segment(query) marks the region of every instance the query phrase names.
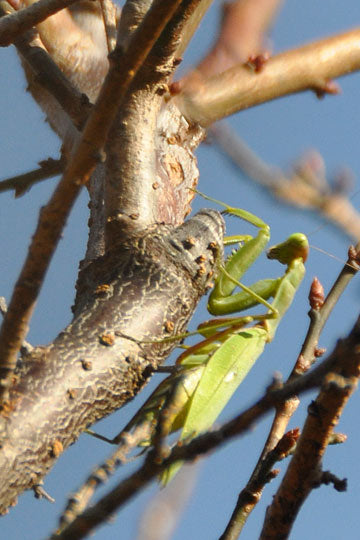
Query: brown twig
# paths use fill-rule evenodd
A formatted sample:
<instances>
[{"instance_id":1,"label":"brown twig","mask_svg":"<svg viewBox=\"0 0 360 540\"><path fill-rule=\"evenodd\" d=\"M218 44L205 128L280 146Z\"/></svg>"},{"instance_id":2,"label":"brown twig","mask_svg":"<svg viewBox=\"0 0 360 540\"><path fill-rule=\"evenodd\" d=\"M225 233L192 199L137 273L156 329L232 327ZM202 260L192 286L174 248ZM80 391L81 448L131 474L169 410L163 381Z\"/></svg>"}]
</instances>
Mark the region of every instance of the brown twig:
<instances>
[{"instance_id":1,"label":"brown twig","mask_svg":"<svg viewBox=\"0 0 360 540\"><path fill-rule=\"evenodd\" d=\"M322 456L329 442L329 438L353 389L350 385L338 381L340 386L329 384L320 394L314 406L319 408L320 414L316 420L311 418L312 413L309 409L309 415L304 428L300 446L301 450L297 446L294 458L296 464L291 463L269 512L270 516L267 515L263 530L264 538L277 538L276 534L282 535L281 519L287 516L284 522L289 532L296 517L299 508L312 489L310 476L318 474ZM311 322L300 356L289 378L290 381L300 376L308 369L315 360L318 342L321 332L332 310L349 282L359 270L359 257L360 243L356 248L352 247L349 250L349 258L323 303L320 296L320 302L316 301L317 296L314 285L313 305L309 314ZM279 517L279 502L284 494L292 491L291 502ZM348 369L341 373L341 377L349 378L359 376L354 372ZM320 431L316 426L317 433L314 439L314 422L320 422L323 427ZM299 478L308 486L297 492ZM294 466L297 467L298 480L294 480ZM322 414L323 406L327 406L326 417ZM287 512L291 505L293 509L288 516ZM280 410L286 407L287 402L280 406ZM311 451L306 445L314 445ZM297 454L301 451L305 451L305 455ZM301 462L302 470L298 469Z\"/></svg>"},{"instance_id":2,"label":"brown twig","mask_svg":"<svg viewBox=\"0 0 360 540\"><path fill-rule=\"evenodd\" d=\"M283 438L289 422L299 404L299 399L296 395L276 405L276 412L266 442L256 465L245 488L240 492L235 509L220 540L234 540L238 538L250 514L260 500L265 484L269 482L269 476L274 462L270 456L274 457L274 450ZM311 308L309 313L310 325L298 358L292 371L288 378L288 383L305 374L319 355L317 346L320 335L331 312L350 281L358 271L359 267L358 259L360 254L354 248L350 248L348 261L344 266L324 302L322 287L316 278L313 282L309 297ZM360 244L356 247L360 250Z\"/></svg>"},{"instance_id":3,"label":"brown twig","mask_svg":"<svg viewBox=\"0 0 360 540\"><path fill-rule=\"evenodd\" d=\"M205 126L241 110L290 94L307 90L320 91L333 93L328 83L334 78L347 74L360 69L360 29L351 31L318 41L283 53L270 58L262 70L258 72L254 72L244 65L235 66L218 75L205 79L202 84L188 92L186 88L174 98L178 106L188 120Z\"/></svg>"},{"instance_id":4,"label":"brown twig","mask_svg":"<svg viewBox=\"0 0 360 540\"><path fill-rule=\"evenodd\" d=\"M140 26L134 33L129 44L129 54L120 49L115 49L111 62L111 66L96 104L86 124L81 138L61 180L49 202L42 210L36 231L29 249L27 258L17 282L0 333L0 354L1 358L0 375L0 394L4 397L16 364L16 357L28 330L28 324L45 275L70 211L82 187L88 180L101 156L101 150L105 143L108 132L119 106L136 74L162 31L180 3L180 0L155 0Z\"/></svg>"},{"instance_id":5,"label":"brown twig","mask_svg":"<svg viewBox=\"0 0 360 540\"><path fill-rule=\"evenodd\" d=\"M348 361L346 367L343 371L348 373L348 377L330 372L325 380L321 391L317 399L309 406L307 419L301 436L297 444L295 452L279 489L267 513L260 539L264 540L283 538L287 538L301 506L313 488L321 484L323 475L321 467L321 462L332 433L352 392L356 389L360 366L360 359L359 352L353 351L352 356Z\"/></svg>"},{"instance_id":6,"label":"brown twig","mask_svg":"<svg viewBox=\"0 0 360 540\"><path fill-rule=\"evenodd\" d=\"M115 5L109 0L100 0L101 9L104 23L106 38L107 42L108 52L111 53L114 49L116 45L116 38L117 16L117 11Z\"/></svg>"},{"instance_id":7,"label":"brown twig","mask_svg":"<svg viewBox=\"0 0 360 540\"><path fill-rule=\"evenodd\" d=\"M10 190L14 190L15 193L15 197L20 197L30 189L34 184L58 175L64 170L64 162L62 159L56 160L49 158L39 163L40 167L38 169L0 181L0 193Z\"/></svg>"},{"instance_id":8,"label":"brown twig","mask_svg":"<svg viewBox=\"0 0 360 540\"><path fill-rule=\"evenodd\" d=\"M6 47L12 43L24 32L30 29L50 16L67 7L74 3L77 0L38 0L37 2L19 11L7 15L0 20L0 47Z\"/></svg>"},{"instance_id":9,"label":"brown twig","mask_svg":"<svg viewBox=\"0 0 360 540\"><path fill-rule=\"evenodd\" d=\"M237 166L250 178L265 188L279 200L285 203L303 209L307 209L317 212L343 231L353 239L357 241L360 237L360 215L349 199L347 193L346 187L336 185L332 187L326 180L324 163L320 155L316 152L312 152L307 155L296 164L289 175L277 168L269 165L261 160L231 128L225 121L212 126L210 132L216 143L230 160Z\"/></svg>"},{"instance_id":10,"label":"brown twig","mask_svg":"<svg viewBox=\"0 0 360 540\"><path fill-rule=\"evenodd\" d=\"M190 461L222 445L247 431L255 421L260 419L273 407L294 395L299 394L321 385L324 377L327 377L325 387L337 385L338 376L333 376L332 372L352 372L360 368L360 355L359 351L360 337L360 317L348 337L338 343L331 355L312 371L280 387L271 389L252 406L232 420L223 425L220 429L205 434L193 439L190 443L181 445L174 448L168 457L161 462L154 461L154 451L148 454L144 463L137 471L125 479L109 493L102 498L92 507L76 518L60 535L56 536L57 540L77 540L86 536L97 526L108 518L116 510L140 491L165 469L175 462L181 460ZM348 395L350 391L346 384L344 392L340 387L339 393Z\"/></svg>"},{"instance_id":11,"label":"brown twig","mask_svg":"<svg viewBox=\"0 0 360 540\"><path fill-rule=\"evenodd\" d=\"M58 533L70 524L78 515L82 513L87 506L95 491L98 487L108 481L110 477L114 474L119 467L127 462L126 456L144 440L148 439L151 429L150 425L141 424L131 433L125 433L115 451L104 463L96 468L77 491L69 498L67 505L59 520L59 526Z\"/></svg>"}]
</instances>

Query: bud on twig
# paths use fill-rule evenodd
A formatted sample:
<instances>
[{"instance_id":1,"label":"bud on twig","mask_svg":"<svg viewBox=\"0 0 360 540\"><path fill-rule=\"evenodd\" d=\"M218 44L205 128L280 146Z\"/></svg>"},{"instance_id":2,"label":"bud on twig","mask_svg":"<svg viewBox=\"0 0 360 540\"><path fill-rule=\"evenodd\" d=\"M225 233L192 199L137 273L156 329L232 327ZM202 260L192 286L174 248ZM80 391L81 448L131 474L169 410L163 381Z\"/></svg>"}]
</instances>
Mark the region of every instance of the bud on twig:
<instances>
[{"instance_id":1,"label":"bud on twig","mask_svg":"<svg viewBox=\"0 0 360 540\"><path fill-rule=\"evenodd\" d=\"M309 301L311 308L312 309L318 311L320 310L324 302L324 291L323 287L321 283L316 276L314 278L310 288L309 297Z\"/></svg>"}]
</instances>

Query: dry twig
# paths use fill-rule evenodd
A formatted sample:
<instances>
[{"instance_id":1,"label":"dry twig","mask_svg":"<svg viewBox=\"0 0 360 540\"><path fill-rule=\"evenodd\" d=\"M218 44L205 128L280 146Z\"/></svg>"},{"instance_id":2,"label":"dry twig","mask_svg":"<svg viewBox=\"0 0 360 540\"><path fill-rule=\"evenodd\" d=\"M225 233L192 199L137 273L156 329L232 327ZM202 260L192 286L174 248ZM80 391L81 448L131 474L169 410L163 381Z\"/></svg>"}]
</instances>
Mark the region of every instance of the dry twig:
<instances>
[{"instance_id":1,"label":"dry twig","mask_svg":"<svg viewBox=\"0 0 360 540\"><path fill-rule=\"evenodd\" d=\"M348 194L349 174L345 172L338 177L332 186L327 180L325 165L320 155L314 151L310 152L300 159L288 175L280 169L269 165L260 159L232 129L226 122L220 122L210 128L211 136L228 158L246 174L249 178L258 183L270 192L277 200L298 208L314 211L343 231L351 238L357 242L360 237L360 214L349 199Z\"/></svg>"},{"instance_id":2,"label":"dry twig","mask_svg":"<svg viewBox=\"0 0 360 540\"><path fill-rule=\"evenodd\" d=\"M56 160L49 158L39 163L40 167L38 169L0 181L0 193L10 190L14 190L15 194L15 197L20 197L30 189L34 184L58 175L64 170L64 162L62 159Z\"/></svg>"}]
</instances>

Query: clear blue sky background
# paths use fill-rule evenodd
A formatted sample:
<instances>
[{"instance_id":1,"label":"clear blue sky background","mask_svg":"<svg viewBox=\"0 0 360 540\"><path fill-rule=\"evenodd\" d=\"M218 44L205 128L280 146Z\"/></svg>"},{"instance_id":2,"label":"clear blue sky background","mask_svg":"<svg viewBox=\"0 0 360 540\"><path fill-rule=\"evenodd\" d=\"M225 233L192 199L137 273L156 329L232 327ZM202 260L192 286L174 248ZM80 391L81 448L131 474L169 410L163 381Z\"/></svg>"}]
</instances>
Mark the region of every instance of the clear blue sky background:
<instances>
[{"instance_id":1,"label":"clear blue sky background","mask_svg":"<svg viewBox=\"0 0 360 540\"><path fill-rule=\"evenodd\" d=\"M311 92L279 100L237 115L231 119L231 124L265 161L287 169L306 149L317 148L323 155L330 175L342 166L351 167L355 177L353 201L356 206L360 200L358 180L360 165L358 141L360 74L341 79L342 95L318 101ZM198 470L198 483L173 539L216 539L221 534L240 490L246 481L259 453L270 422L268 418L256 426L253 432L211 456ZM206 193L256 213L271 225L273 242L280 241L289 233L298 230L309 234L310 242L344 260L349 242L344 235L311 214L284 207L246 179L212 146L203 146L198 153L201 176L200 189ZM340 495L330 487L323 487L313 492L301 512L290 538L357 539L360 489L358 409L360 398L358 393L351 400L341 420L339 431L349 434L345 445L329 448L323 467L349 480L348 492ZM1 142L1 178L32 169L40 159L58 156L59 141L43 121L43 115L24 91L26 85L14 49L0 50ZM44 538L56 524L56 517L63 507L65 496L76 488L93 466L105 458L111 451L105 444L83 435L79 442L65 453L46 480L45 487L56 500L55 504L35 500L31 492L22 496L18 504L0 523L1 537L13 540L32 540ZM327 291L341 269L342 263L312 250L307 267L307 276L288 317L283 321L274 343L269 346L223 414L222 419L229 418L261 394L276 370L286 376L294 363L308 324L306 299L311 279L317 274ZM72 214L48 275L32 324L29 339L33 344L48 342L69 322L78 262L83 255L86 240L87 198L84 192ZM359 4L357 0L342 2L335 0L288 0L277 21L273 34L275 52L354 27L359 22ZM2 194L0 202L0 237L1 267L0 293L8 298L24 258L29 240L35 226L39 209L49 198L55 181L49 180L18 199L9 194ZM359 280L355 279L339 303L319 343L331 350L337 338L346 335L358 315L360 292ZM136 538L138 522L146 504L159 490L153 486L123 509L112 525L105 525L95 533L95 540L114 538L128 540ZM187 66L197 60L209 45L217 27L219 2L215 1L196 36L185 59ZM276 489L278 480L266 487L262 501L251 517L242 536L245 540L257 538L261 528L265 509ZM97 426L98 430L111 436L118 432L135 409L132 404ZM251 279L273 275L278 271L274 263L265 263L253 271ZM306 395L291 427L302 425L304 414L312 396ZM242 231L242 224L231 219L228 228L231 233ZM204 308L194 320L195 324L206 317ZM284 470L286 462L279 465Z\"/></svg>"}]
</instances>

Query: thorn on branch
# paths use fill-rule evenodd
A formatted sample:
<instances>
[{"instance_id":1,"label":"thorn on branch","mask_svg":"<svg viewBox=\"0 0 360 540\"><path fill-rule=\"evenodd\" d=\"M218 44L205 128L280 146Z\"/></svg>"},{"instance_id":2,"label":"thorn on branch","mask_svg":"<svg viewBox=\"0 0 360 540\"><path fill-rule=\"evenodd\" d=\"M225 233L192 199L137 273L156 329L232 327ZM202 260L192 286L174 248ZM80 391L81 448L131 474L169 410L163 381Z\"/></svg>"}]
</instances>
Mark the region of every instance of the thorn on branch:
<instances>
[{"instance_id":1,"label":"thorn on branch","mask_svg":"<svg viewBox=\"0 0 360 540\"><path fill-rule=\"evenodd\" d=\"M347 435L342 433L332 433L329 438L328 443L330 445L342 444L342 443L346 442L347 438Z\"/></svg>"},{"instance_id":2,"label":"thorn on branch","mask_svg":"<svg viewBox=\"0 0 360 540\"><path fill-rule=\"evenodd\" d=\"M5 297L0 297L0 312L2 316L6 316L5 315L7 311L7 303Z\"/></svg>"},{"instance_id":3,"label":"thorn on branch","mask_svg":"<svg viewBox=\"0 0 360 540\"><path fill-rule=\"evenodd\" d=\"M269 483L279 475L280 471L280 469L272 469L267 475L265 482L265 483Z\"/></svg>"},{"instance_id":4,"label":"thorn on branch","mask_svg":"<svg viewBox=\"0 0 360 540\"><path fill-rule=\"evenodd\" d=\"M279 372L275 372L277 373L274 373L271 383L267 386L266 391L266 393L271 393L271 392L279 389L282 388L283 384L282 376Z\"/></svg>"},{"instance_id":5,"label":"thorn on branch","mask_svg":"<svg viewBox=\"0 0 360 540\"><path fill-rule=\"evenodd\" d=\"M314 350L314 354L315 358L317 358L321 357L325 354L326 350L326 348L322 348L316 347Z\"/></svg>"}]
</instances>

